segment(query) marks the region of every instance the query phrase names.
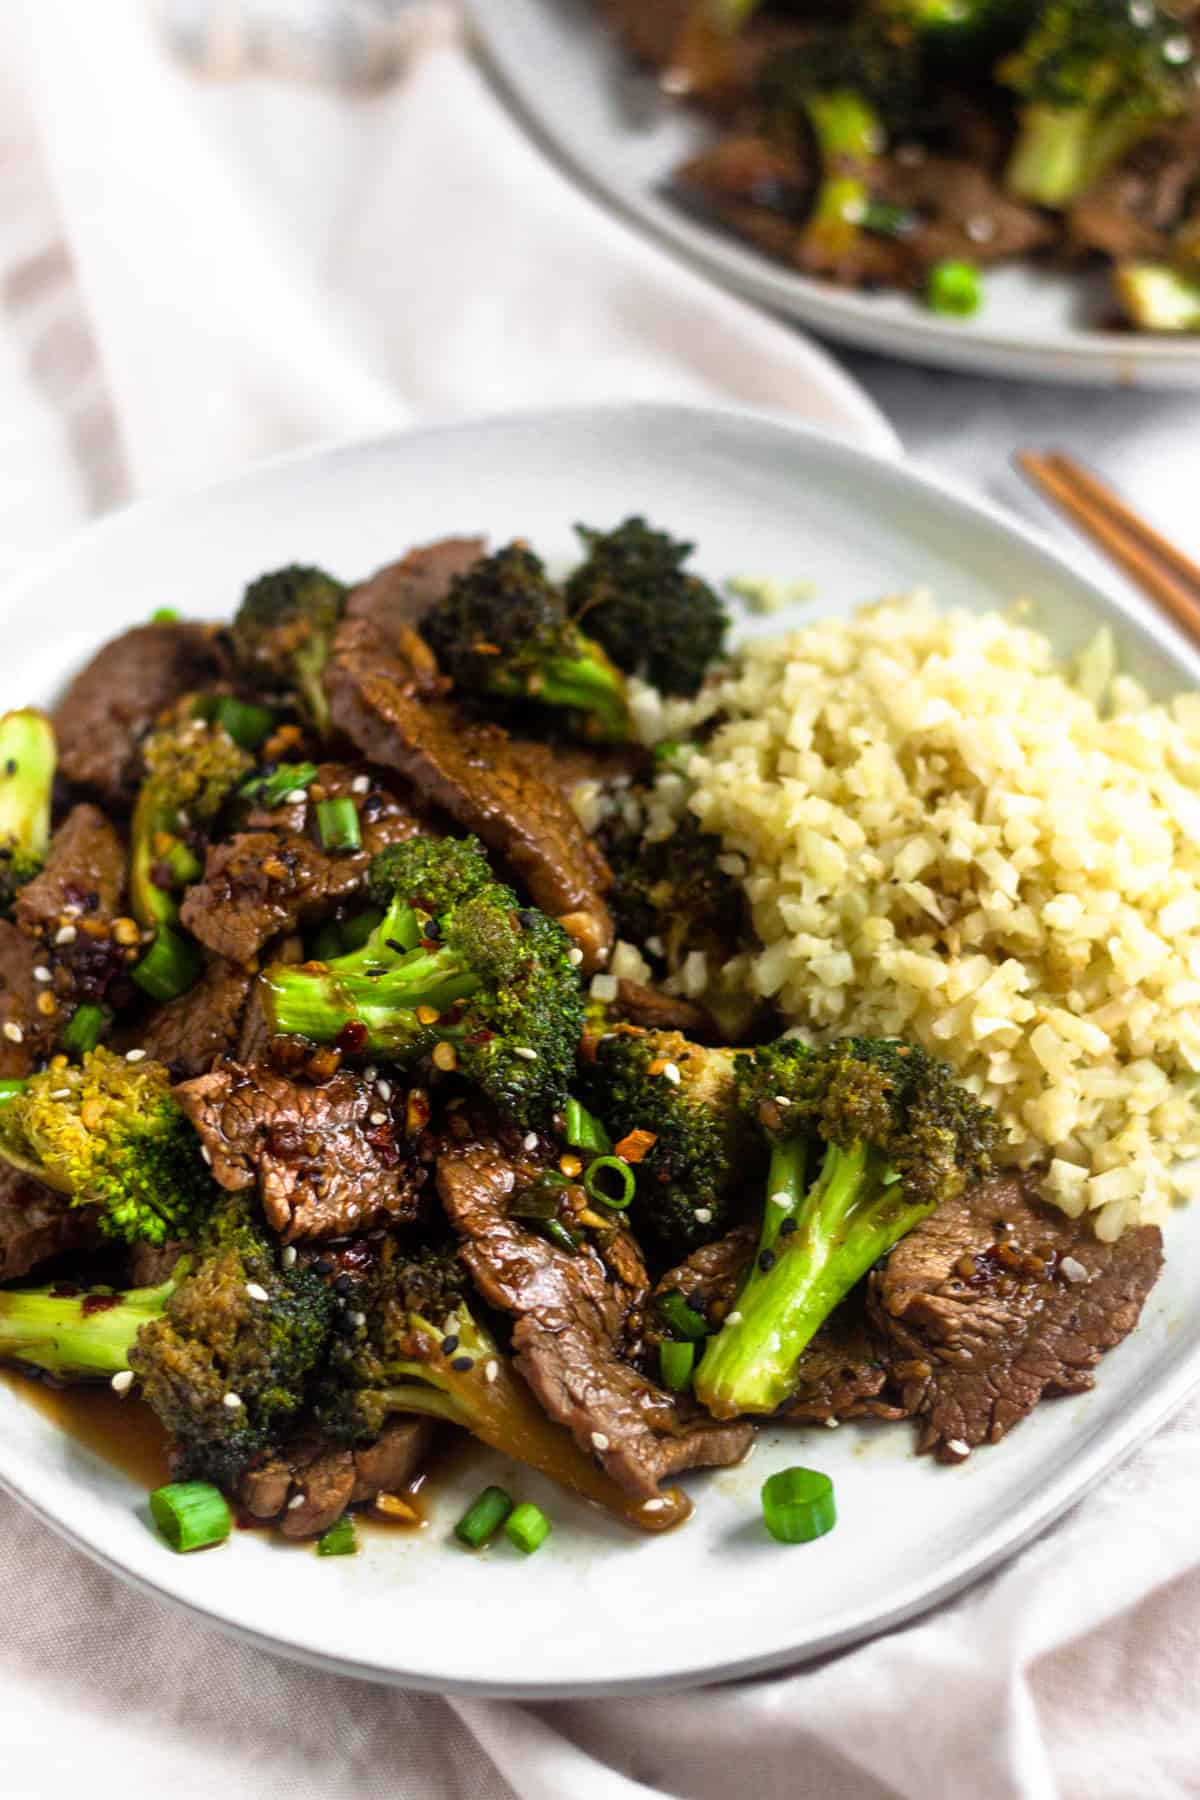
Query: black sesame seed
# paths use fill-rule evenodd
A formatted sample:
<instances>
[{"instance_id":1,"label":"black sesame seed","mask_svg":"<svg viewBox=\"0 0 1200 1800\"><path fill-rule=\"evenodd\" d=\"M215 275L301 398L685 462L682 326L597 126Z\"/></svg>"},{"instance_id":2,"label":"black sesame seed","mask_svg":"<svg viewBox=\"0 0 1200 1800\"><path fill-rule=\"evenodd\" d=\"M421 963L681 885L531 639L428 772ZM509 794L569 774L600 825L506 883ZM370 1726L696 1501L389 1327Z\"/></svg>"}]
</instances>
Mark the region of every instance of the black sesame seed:
<instances>
[{"instance_id":1,"label":"black sesame seed","mask_svg":"<svg viewBox=\"0 0 1200 1800\"><path fill-rule=\"evenodd\" d=\"M463 1373L469 1372L474 1366L474 1361L471 1357L463 1355L452 1359L450 1367L453 1371Z\"/></svg>"},{"instance_id":2,"label":"black sesame seed","mask_svg":"<svg viewBox=\"0 0 1200 1800\"><path fill-rule=\"evenodd\" d=\"M786 1218L780 1226L779 1237L791 1236L798 1228L798 1222L793 1218Z\"/></svg>"},{"instance_id":3,"label":"black sesame seed","mask_svg":"<svg viewBox=\"0 0 1200 1800\"><path fill-rule=\"evenodd\" d=\"M385 940L386 946L398 954L406 954L406 946L391 937Z\"/></svg>"},{"instance_id":4,"label":"black sesame seed","mask_svg":"<svg viewBox=\"0 0 1200 1800\"><path fill-rule=\"evenodd\" d=\"M442 1340L441 1349L447 1355L452 1355L459 1345L460 1339L457 1334L449 1334Z\"/></svg>"},{"instance_id":5,"label":"black sesame seed","mask_svg":"<svg viewBox=\"0 0 1200 1800\"><path fill-rule=\"evenodd\" d=\"M348 1297L354 1292L354 1283L352 1278L349 1274L343 1273L332 1283L335 1293L343 1297Z\"/></svg>"},{"instance_id":6,"label":"black sesame seed","mask_svg":"<svg viewBox=\"0 0 1200 1800\"><path fill-rule=\"evenodd\" d=\"M765 1249L760 1252L757 1260L759 1268L764 1272L769 1272L774 1266L776 1259L774 1252L768 1249Z\"/></svg>"},{"instance_id":7,"label":"black sesame seed","mask_svg":"<svg viewBox=\"0 0 1200 1800\"><path fill-rule=\"evenodd\" d=\"M319 1257L314 1264L314 1269L317 1274L321 1276L327 1276L333 1272L334 1265L330 1259L323 1257Z\"/></svg>"},{"instance_id":8,"label":"black sesame seed","mask_svg":"<svg viewBox=\"0 0 1200 1800\"><path fill-rule=\"evenodd\" d=\"M538 915L536 911L529 909L522 909L517 912L517 920L524 929L531 929L535 927L538 921Z\"/></svg>"}]
</instances>

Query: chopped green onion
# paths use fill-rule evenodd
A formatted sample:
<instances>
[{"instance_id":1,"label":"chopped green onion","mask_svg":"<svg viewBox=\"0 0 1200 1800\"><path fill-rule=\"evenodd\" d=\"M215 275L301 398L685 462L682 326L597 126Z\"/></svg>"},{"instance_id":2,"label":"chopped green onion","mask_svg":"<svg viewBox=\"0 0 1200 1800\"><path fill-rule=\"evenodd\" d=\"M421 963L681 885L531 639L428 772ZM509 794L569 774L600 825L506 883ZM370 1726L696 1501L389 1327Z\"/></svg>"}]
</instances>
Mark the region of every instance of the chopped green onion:
<instances>
[{"instance_id":1,"label":"chopped green onion","mask_svg":"<svg viewBox=\"0 0 1200 1800\"><path fill-rule=\"evenodd\" d=\"M551 1532L551 1523L534 1503L523 1502L515 1507L505 1524L505 1534L512 1543L526 1555L536 1552Z\"/></svg>"},{"instance_id":2,"label":"chopped green onion","mask_svg":"<svg viewBox=\"0 0 1200 1800\"><path fill-rule=\"evenodd\" d=\"M480 1548L492 1537L513 1511L514 1504L510 1496L498 1486L488 1486L480 1494L454 1528L456 1536L465 1544L474 1549Z\"/></svg>"},{"instance_id":3,"label":"chopped green onion","mask_svg":"<svg viewBox=\"0 0 1200 1800\"><path fill-rule=\"evenodd\" d=\"M673 1329L681 1338L691 1341L699 1340L708 1334L709 1327L705 1317L690 1305L682 1293L673 1289L658 1300L659 1311Z\"/></svg>"},{"instance_id":4,"label":"chopped green onion","mask_svg":"<svg viewBox=\"0 0 1200 1800\"><path fill-rule=\"evenodd\" d=\"M861 220L862 229L869 233L889 238L901 238L910 234L916 223L916 216L910 208L877 199L867 201Z\"/></svg>"},{"instance_id":5,"label":"chopped green onion","mask_svg":"<svg viewBox=\"0 0 1200 1800\"><path fill-rule=\"evenodd\" d=\"M568 1097L565 1108L565 1120L566 1142L571 1146L601 1153L608 1153L612 1147L611 1140L602 1123L579 1102Z\"/></svg>"},{"instance_id":6,"label":"chopped green onion","mask_svg":"<svg viewBox=\"0 0 1200 1800\"><path fill-rule=\"evenodd\" d=\"M621 1158L605 1155L596 1158L591 1162L584 1176L584 1187L589 1196L595 1201L617 1210L623 1210L630 1205L636 1190L636 1179L631 1168Z\"/></svg>"},{"instance_id":7,"label":"chopped green onion","mask_svg":"<svg viewBox=\"0 0 1200 1800\"><path fill-rule=\"evenodd\" d=\"M930 309L941 315L964 318L971 317L979 311L983 302L983 285L981 273L975 264L965 260L947 259L936 264L930 269L927 280L926 297Z\"/></svg>"},{"instance_id":8,"label":"chopped green onion","mask_svg":"<svg viewBox=\"0 0 1200 1800\"><path fill-rule=\"evenodd\" d=\"M255 750L270 734L276 724L275 715L266 708L251 703L239 701L233 696L202 696L193 706L194 715L219 724L238 745L247 750Z\"/></svg>"},{"instance_id":9,"label":"chopped green onion","mask_svg":"<svg viewBox=\"0 0 1200 1800\"><path fill-rule=\"evenodd\" d=\"M337 1556L355 1554L358 1548L354 1521L350 1514L344 1514L318 1539L317 1552L318 1556Z\"/></svg>"},{"instance_id":10,"label":"chopped green onion","mask_svg":"<svg viewBox=\"0 0 1200 1800\"><path fill-rule=\"evenodd\" d=\"M181 886L186 886L198 880L202 872L202 864L189 846L177 839L171 845L163 859L176 883Z\"/></svg>"},{"instance_id":11,"label":"chopped green onion","mask_svg":"<svg viewBox=\"0 0 1200 1800\"><path fill-rule=\"evenodd\" d=\"M27 1084L24 1079L15 1078L0 1080L0 1104L19 1096L26 1091Z\"/></svg>"},{"instance_id":12,"label":"chopped green onion","mask_svg":"<svg viewBox=\"0 0 1200 1800\"><path fill-rule=\"evenodd\" d=\"M307 762L299 764L280 764L269 773L252 776L238 789L239 797L253 800L265 809L273 809L281 804L291 792L307 788L319 773L316 765Z\"/></svg>"},{"instance_id":13,"label":"chopped green onion","mask_svg":"<svg viewBox=\"0 0 1200 1800\"><path fill-rule=\"evenodd\" d=\"M346 952L352 952L364 946L378 925L382 922L384 915L379 909L369 909L341 923L341 938Z\"/></svg>"},{"instance_id":14,"label":"chopped green onion","mask_svg":"<svg viewBox=\"0 0 1200 1800\"><path fill-rule=\"evenodd\" d=\"M361 848L361 831L357 810L352 799L347 796L320 801L316 809L318 835L323 848L329 851L355 851Z\"/></svg>"},{"instance_id":15,"label":"chopped green onion","mask_svg":"<svg viewBox=\"0 0 1200 1800\"><path fill-rule=\"evenodd\" d=\"M171 607L163 606L154 610L150 616L150 623L158 625L178 623L180 616L179 612Z\"/></svg>"},{"instance_id":16,"label":"chopped green onion","mask_svg":"<svg viewBox=\"0 0 1200 1800\"><path fill-rule=\"evenodd\" d=\"M150 1495L151 1514L158 1531L172 1549L178 1552L186 1552L222 1542L229 1536L232 1522L228 1505L219 1490L209 1483L190 1481L169 1484L159 1488Z\"/></svg>"},{"instance_id":17,"label":"chopped green onion","mask_svg":"<svg viewBox=\"0 0 1200 1800\"><path fill-rule=\"evenodd\" d=\"M832 1482L824 1473L800 1467L794 1467L772 1474L763 1485L761 1497L764 1520L771 1535L781 1543L810 1542L834 1529L837 1518Z\"/></svg>"},{"instance_id":18,"label":"chopped green onion","mask_svg":"<svg viewBox=\"0 0 1200 1800\"><path fill-rule=\"evenodd\" d=\"M146 954L132 971L132 978L154 999L167 1001L189 991L199 979L204 967L204 956L194 942L163 926L158 931Z\"/></svg>"},{"instance_id":19,"label":"chopped green onion","mask_svg":"<svg viewBox=\"0 0 1200 1800\"><path fill-rule=\"evenodd\" d=\"M551 1218L545 1224L545 1232L547 1237L561 1248L571 1254L575 1254L579 1247L579 1240L556 1218Z\"/></svg>"},{"instance_id":20,"label":"chopped green onion","mask_svg":"<svg viewBox=\"0 0 1200 1800\"><path fill-rule=\"evenodd\" d=\"M108 1016L102 1007L92 1004L85 1004L78 1007L63 1030L60 1039L61 1047L70 1054L82 1056L95 1048L108 1022Z\"/></svg>"},{"instance_id":21,"label":"chopped green onion","mask_svg":"<svg viewBox=\"0 0 1200 1800\"><path fill-rule=\"evenodd\" d=\"M690 1387L696 1351L694 1343L665 1340L660 1345L659 1351L661 1372L664 1384L673 1391L683 1393Z\"/></svg>"}]
</instances>

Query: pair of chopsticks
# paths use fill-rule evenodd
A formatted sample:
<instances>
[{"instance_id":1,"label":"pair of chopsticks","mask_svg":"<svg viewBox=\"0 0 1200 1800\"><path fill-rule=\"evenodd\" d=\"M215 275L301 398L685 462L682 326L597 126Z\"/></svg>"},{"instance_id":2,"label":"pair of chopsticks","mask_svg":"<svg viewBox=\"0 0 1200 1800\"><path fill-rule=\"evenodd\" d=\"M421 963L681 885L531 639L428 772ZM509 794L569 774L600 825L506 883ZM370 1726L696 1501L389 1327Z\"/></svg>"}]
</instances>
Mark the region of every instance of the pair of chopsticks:
<instances>
[{"instance_id":1,"label":"pair of chopsticks","mask_svg":"<svg viewBox=\"0 0 1200 1800\"><path fill-rule=\"evenodd\" d=\"M1088 537L1129 575L1138 586L1182 627L1195 643L1200 644L1200 566L1132 510L1118 495L1094 474L1066 454L1022 451L1013 458L1020 471Z\"/></svg>"}]
</instances>

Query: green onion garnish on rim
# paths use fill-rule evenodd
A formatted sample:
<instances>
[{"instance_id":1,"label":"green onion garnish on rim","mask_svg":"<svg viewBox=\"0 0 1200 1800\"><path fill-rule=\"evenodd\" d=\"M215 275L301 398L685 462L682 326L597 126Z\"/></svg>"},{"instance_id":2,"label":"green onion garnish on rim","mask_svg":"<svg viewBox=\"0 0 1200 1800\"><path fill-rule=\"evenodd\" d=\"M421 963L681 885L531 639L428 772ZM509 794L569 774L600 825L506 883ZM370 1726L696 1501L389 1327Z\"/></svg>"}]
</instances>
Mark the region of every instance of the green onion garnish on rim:
<instances>
[{"instance_id":1,"label":"green onion garnish on rim","mask_svg":"<svg viewBox=\"0 0 1200 1800\"><path fill-rule=\"evenodd\" d=\"M322 847L328 851L355 851L361 848L361 830L357 810L353 800L347 796L319 801L316 809L317 831Z\"/></svg>"},{"instance_id":2,"label":"green onion garnish on rim","mask_svg":"<svg viewBox=\"0 0 1200 1800\"><path fill-rule=\"evenodd\" d=\"M778 1542L791 1544L813 1541L834 1529L837 1518L832 1482L824 1473L800 1467L793 1467L769 1476L761 1491L762 1510L767 1529Z\"/></svg>"},{"instance_id":3,"label":"green onion garnish on rim","mask_svg":"<svg viewBox=\"0 0 1200 1800\"><path fill-rule=\"evenodd\" d=\"M229 1507L220 1491L209 1483L192 1481L169 1484L153 1491L149 1501L152 1518L161 1536L174 1551L183 1553L223 1542L230 1534L232 1523Z\"/></svg>"},{"instance_id":4,"label":"green onion garnish on rim","mask_svg":"<svg viewBox=\"0 0 1200 1800\"><path fill-rule=\"evenodd\" d=\"M607 1154L595 1158L590 1164L584 1176L583 1186L591 1199L613 1209L624 1210L630 1205L636 1190L636 1179L631 1168L621 1159Z\"/></svg>"},{"instance_id":5,"label":"green onion garnish on rim","mask_svg":"<svg viewBox=\"0 0 1200 1800\"><path fill-rule=\"evenodd\" d=\"M499 1486L489 1486L482 1491L454 1528L459 1540L473 1549L481 1548L505 1522L513 1511L513 1499Z\"/></svg>"},{"instance_id":6,"label":"green onion garnish on rim","mask_svg":"<svg viewBox=\"0 0 1200 1800\"><path fill-rule=\"evenodd\" d=\"M504 1525L505 1534L511 1543L526 1555L536 1552L551 1532L551 1523L534 1503L525 1502L516 1506Z\"/></svg>"}]
</instances>

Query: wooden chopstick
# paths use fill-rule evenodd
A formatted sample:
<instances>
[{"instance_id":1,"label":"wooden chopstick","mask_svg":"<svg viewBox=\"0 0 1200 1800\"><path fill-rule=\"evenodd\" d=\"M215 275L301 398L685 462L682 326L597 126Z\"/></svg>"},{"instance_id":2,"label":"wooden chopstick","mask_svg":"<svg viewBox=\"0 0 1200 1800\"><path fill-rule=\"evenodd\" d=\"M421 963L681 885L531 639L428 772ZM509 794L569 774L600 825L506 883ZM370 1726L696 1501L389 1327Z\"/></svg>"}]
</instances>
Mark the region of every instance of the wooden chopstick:
<instances>
[{"instance_id":1,"label":"wooden chopstick","mask_svg":"<svg viewBox=\"0 0 1200 1800\"><path fill-rule=\"evenodd\" d=\"M1186 631L1193 641L1200 645L1200 567L1134 512L1103 481L1065 454L1025 451L1017 454L1015 462L1035 487L1056 504L1076 526L1127 572L1132 579Z\"/></svg>"}]
</instances>

